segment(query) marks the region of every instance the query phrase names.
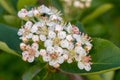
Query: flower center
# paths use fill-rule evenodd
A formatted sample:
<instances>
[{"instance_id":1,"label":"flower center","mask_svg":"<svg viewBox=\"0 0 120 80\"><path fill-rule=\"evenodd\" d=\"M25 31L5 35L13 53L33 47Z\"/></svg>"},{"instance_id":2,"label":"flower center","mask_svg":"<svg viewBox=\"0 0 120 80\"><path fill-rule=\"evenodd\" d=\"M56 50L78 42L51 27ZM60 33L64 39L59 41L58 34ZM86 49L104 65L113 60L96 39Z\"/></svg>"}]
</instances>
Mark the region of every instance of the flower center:
<instances>
[{"instance_id":1,"label":"flower center","mask_svg":"<svg viewBox=\"0 0 120 80\"><path fill-rule=\"evenodd\" d=\"M83 62L88 63L89 63L90 59L91 61L91 56L84 56L82 60Z\"/></svg>"},{"instance_id":2,"label":"flower center","mask_svg":"<svg viewBox=\"0 0 120 80\"><path fill-rule=\"evenodd\" d=\"M57 37L56 36L53 40L53 44L55 45L59 45L60 39Z\"/></svg>"},{"instance_id":3,"label":"flower center","mask_svg":"<svg viewBox=\"0 0 120 80\"><path fill-rule=\"evenodd\" d=\"M55 52L54 54L50 54L50 57L53 59L57 59L58 56Z\"/></svg>"},{"instance_id":4,"label":"flower center","mask_svg":"<svg viewBox=\"0 0 120 80\"><path fill-rule=\"evenodd\" d=\"M35 50L33 49L29 49L28 51L30 56L34 56L35 54Z\"/></svg>"}]
</instances>

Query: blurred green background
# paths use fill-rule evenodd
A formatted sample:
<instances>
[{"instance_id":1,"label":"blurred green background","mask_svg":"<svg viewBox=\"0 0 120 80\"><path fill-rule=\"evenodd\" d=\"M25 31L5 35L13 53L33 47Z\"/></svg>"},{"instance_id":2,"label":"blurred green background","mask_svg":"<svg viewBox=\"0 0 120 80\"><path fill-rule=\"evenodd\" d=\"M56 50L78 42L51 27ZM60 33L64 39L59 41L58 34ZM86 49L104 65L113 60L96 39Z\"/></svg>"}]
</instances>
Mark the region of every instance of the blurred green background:
<instances>
[{"instance_id":1,"label":"blurred green background","mask_svg":"<svg viewBox=\"0 0 120 80\"><path fill-rule=\"evenodd\" d=\"M85 32L89 34L91 37L95 37L102 38L109 40L119 47L120 47L120 0L92 0L90 7L86 8L81 8L83 9L73 6L75 5L69 5L63 0L0 0L0 23L11 26L11 27L15 27L19 28L21 24L21 20L17 17L17 13L21 8L26 7L38 6L42 4L44 4L48 6L53 6L60 10L61 10L62 13L65 20L68 21L74 22L75 21L79 21L84 27ZM23 73L31 66L33 65L26 62L25 62L20 58L16 56L9 54L6 53L2 51L0 51L0 80L21 80L22 78ZM120 70L116 70L118 71L114 71L107 73L105 73L97 75L94 75L82 76L86 78L84 79L93 80L118 80L120 77ZM70 1L72 0L68 0Z\"/></svg>"}]
</instances>

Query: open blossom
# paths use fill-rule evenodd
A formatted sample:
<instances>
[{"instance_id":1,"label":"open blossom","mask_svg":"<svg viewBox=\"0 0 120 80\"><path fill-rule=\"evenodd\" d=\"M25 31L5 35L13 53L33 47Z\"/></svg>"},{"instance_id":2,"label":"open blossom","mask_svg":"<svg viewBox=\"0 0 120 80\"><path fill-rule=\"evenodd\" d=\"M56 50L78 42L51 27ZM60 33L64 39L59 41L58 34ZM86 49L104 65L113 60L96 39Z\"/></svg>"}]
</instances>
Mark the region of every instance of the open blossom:
<instances>
[{"instance_id":1,"label":"open blossom","mask_svg":"<svg viewBox=\"0 0 120 80\"><path fill-rule=\"evenodd\" d=\"M32 62L39 57L43 57L42 58L44 62L48 62L49 65L55 67L53 68L58 68L60 65L61 64L65 62L71 63L75 61L76 61L79 69L84 69L88 72L91 68L91 61L90 63L91 58L89 54L89 52L91 49L92 48L91 39L88 35L85 34L80 32L77 26L70 24L72 23L63 24L65 23L62 18L61 15L60 11L59 11L55 9L46 7L46 6L43 5L37 8L32 8L31 10L21 9L18 13L18 17L19 17L27 22L23 25L21 27L18 31L18 36L19 34L20 38L22 41L20 44L20 48L23 52L22 53L22 59L25 61Z\"/></svg>"},{"instance_id":2,"label":"open blossom","mask_svg":"<svg viewBox=\"0 0 120 80\"><path fill-rule=\"evenodd\" d=\"M43 60L50 63L48 64L52 66L55 67L53 66L57 67L55 66L63 63L65 59L63 55L63 51L61 47L57 46L54 47L51 47L47 48L46 52L48 52L44 55L43 56ZM58 67L59 67L59 66L58 65Z\"/></svg>"},{"instance_id":3,"label":"open blossom","mask_svg":"<svg viewBox=\"0 0 120 80\"><path fill-rule=\"evenodd\" d=\"M22 56L24 57L22 57L24 61L33 62L36 56L37 58L40 54L40 52L38 50L39 47L37 43L33 43L31 46L27 45L25 49L26 50L23 50Z\"/></svg>"},{"instance_id":4,"label":"open blossom","mask_svg":"<svg viewBox=\"0 0 120 80\"><path fill-rule=\"evenodd\" d=\"M28 11L25 9L21 9L18 13L18 17L22 18L20 19L25 19L27 16Z\"/></svg>"}]
</instances>

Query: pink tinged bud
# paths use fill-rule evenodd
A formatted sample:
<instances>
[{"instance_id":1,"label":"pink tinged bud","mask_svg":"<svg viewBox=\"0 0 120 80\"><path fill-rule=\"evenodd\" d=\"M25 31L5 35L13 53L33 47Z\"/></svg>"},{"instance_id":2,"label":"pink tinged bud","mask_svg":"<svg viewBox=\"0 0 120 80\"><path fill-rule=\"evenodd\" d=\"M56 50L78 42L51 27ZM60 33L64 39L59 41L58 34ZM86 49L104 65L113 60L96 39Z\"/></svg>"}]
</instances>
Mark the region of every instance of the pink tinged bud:
<instances>
[{"instance_id":1,"label":"pink tinged bud","mask_svg":"<svg viewBox=\"0 0 120 80\"><path fill-rule=\"evenodd\" d=\"M68 59L68 55L66 54L63 55L63 56L66 61Z\"/></svg>"},{"instance_id":2,"label":"pink tinged bud","mask_svg":"<svg viewBox=\"0 0 120 80\"><path fill-rule=\"evenodd\" d=\"M32 46L33 49L37 50L39 46L38 43L33 43Z\"/></svg>"},{"instance_id":3,"label":"pink tinged bud","mask_svg":"<svg viewBox=\"0 0 120 80\"><path fill-rule=\"evenodd\" d=\"M73 41L73 37L71 35L67 35L66 38L68 41Z\"/></svg>"},{"instance_id":4,"label":"pink tinged bud","mask_svg":"<svg viewBox=\"0 0 120 80\"><path fill-rule=\"evenodd\" d=\"M26 48L26 44L24 43L20 43L20 49L24 51Z\"/></svg>"},{"instance_id":5,"label":"pink tinged bud","mask_svg":"<svg viewBox=\"0 0 120 80\"><path fill-rule=\"evenodd\" d=\"M52 15L50 16L51 20L57 20L58 17L56 15Z\"/></svg>"},{"instance_id":6,"label":"pink tinged bud","mask_svg":"<svg viewBox=\"0 0 120 80\"><path fill-rule=\"evenodd\" d=\"M18 17L23 18L25 18L27 15L27 10L25 9L20 9L22 10L18 12Z\"/></svg>"},{"instance_id":7,"label":"pink tinged bud","mask_svg":"<svg viewBox=\"0 0 120 80\"><path fill-rule=\"evenodd\" d=\"M55 68L59 68L60 67L60 63L59 65L58 63L53 66Z\"/></svg>"},{"instance_id":8,"label":"pink tinged bud","mask_svg":"<svg viewBox=\"0 0 120 80\"><path fill-rule=\"evenodd\" d=\"M47 55L46 54L46 50L42 49L40 51L40 55L43 56Z\"/></svg>"},{"instance_id":9,"label":"pink tinged bud","mask_svg":"<svg viewBox=\"0 0 120 80\"><path fill-rule=\"evenodd\" d=\"M29 56L28 52L26 51L25 50L22 54L22 58L24 61L28 61L27 60Z\"/></svg>"},{"instance_id":10,"label":"pink tinged bud","mask_svg":"<svg viewBox=\"0 0 120 80\"><path fill-rule=\"evenodd\" d=\"M81 42L77 42L76 44L77 46L81 46Z\"/></svg>"},{"instance_id":11,"label":"pink tinged bud","mask_svg":"<svg viewBox=\"0 0 120 80\"><path fill-rule=\"evenodd\" d=\"M39 11L35 9L33 13L34 13L34 16L39 16L40 15Z\"/></svg>"},{"instance_id":12,"label":"pink tinged bud","mask_svg":"<svg viewBox=\"0 0 120 80\"><path fill-rule=\"evenodd\" d=\"M67 61L68 63L72 63L73 62L72 59L68 59Z\"/></svg>"},{"instance_id":13,"label":"pink tinged bud","mask_svg":"<svg viewBox=\"0 0 120 80\"><path fill-rule=\"evenodd\" d=\"M55 27L55 31L58 32L64 29L63 28L61 25L56 25Z\"/></svg>"},{"instance_id":14,"label":"pink tinged bud","mask_svg":"<svg viewBox=\"0 0 120 80\"><path fill-rule=\"evenodd\" d=\"M26 37L22 37L22 41L26 43L27 41L28 43L28 39Z\"/></svg>"},{"instance_id":15,"label":"pink tinged bud","mask_svg":"<svg viewBox=\"0 0 120 80\"><path fill-rule=\"evenodd\" d=\"M34 42L38 42L39 41L39 37L37 35L33 35L32 39Z\"/></svg>"},{"instance_id":16,"label":"pink tinged bud","mask_svg":"<svg viewBox=\"0 0 120 80\"><path fill-rule=\"evenodd\" d=\"M82 60L83 62L88 63L89 63L90 59L91 61L91 56L90 55L88 56L84 56Z\"/></svg>"},{"instance_id":17,"label":"pink tinged bud","mask_svg":"<svg viewBox=\"0 0 120 80\"><path fill-rule=\"evenodd\" d=\"M78 27L77 27L74 25L72 25L72 30L74 34L79 34L80 33Z\"/></svg>"}]
</instances>

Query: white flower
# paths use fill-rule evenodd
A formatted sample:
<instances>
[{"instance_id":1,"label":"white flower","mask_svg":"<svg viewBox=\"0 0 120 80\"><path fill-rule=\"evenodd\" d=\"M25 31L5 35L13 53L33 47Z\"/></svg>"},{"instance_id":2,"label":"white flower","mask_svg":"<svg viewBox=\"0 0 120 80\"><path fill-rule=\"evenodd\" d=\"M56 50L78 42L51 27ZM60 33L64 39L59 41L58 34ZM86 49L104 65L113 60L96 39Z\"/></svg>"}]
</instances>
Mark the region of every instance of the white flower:
<instances>
[{"instance_id":1,"label":"white flower","mask_svg":"<svg viewBox=\"0 0 120 80\"><path fill-rule=\"evenodd\" d=\"M69 46L67 48L68 50L72 50L74 48L74 44L71 42L69 42Z\"/></svg>"},{"instance_id":2,"label":"white flower","mask_svg":"<svg viewBox=\"0 0 120 80\"><path fill-rule=\"evenodd\" d=\"M46 36L41 34L40 36L40 40L43 41L47 40L46 39Z\"/></svg>"},{"instance_id":3,"label":"white flower","mask_svg":"<svg viewBox=\"0 0 120 80\"><path fill-rule=\"evenodd\" d=\"M34 61L35 57L34 59L34 56L30 56L29 58L28 56L28 62L30 62L30 63Z\"/></svg>"},{"instance_id":4,"label":"white flower","mask_svg":"<svg viewBox=\"0 0 120 80\"><path fill-rule=\"evenodd\" d=\"M34 11L33 9L34 16L39 16L40 14L38 10L36 8Z\"/></svg>"},{"instance_id":5,"label":"white flower","mask_svg":"<svg viewBox=\"0 0 120 80\"><path fill-rule=\"evenodd\" d=\"M29 10L31 11L28 11L27 16L29 17L33 17L34 13L33 15L33 10Z\"/></svg>"},{"instance_id":6,"label":"white flower","mask_svg":"<svg viewBox=\"0 0 120 80\"><path fill-rule=\"evenodd\" d=\"M34 42L38 42L39 40L39 39L38 35L33 35L32 39Z\"/></svg>"},{"instance_id":7,"label":"white flower","mask_svg":"<svg viewBox=\"0 0 120 80\"><path fill-rule=\"evenodd\" d=\"M47 49L46 49L49 54L54 53L54 47L50 46L48 46Z\"/></svg>"},{"instance_id":8,"label":"white flower","mask_svg":"<svg viewBox=\"0 0 120 80\"><path fill-rule=\"evenodd\" d=\"M72 41L73 39L74 38L70 35L67 35L66 38L68 41Z\"/></svg>"},{"instance_id":9,"label":"white flower","mask_svg":"<svg viewBox=\"0 0 120 80\"><path fill-rule=\"evenodd\" d=\"M45 41L44 44L45 47L52 46L53 42L53 41L49 39Z\"/></svg>"},{"instance_id":10,"label":"white flower","mask_svg":"<svg viewBox=\"0 0 120 80\"><path fill-rule=\"evenodd\" d=\"M20 36L24 33L24 29L20 28L22 29L19 29L17 34Z\"/></svg>"},{"instance_id":11,"label":"white flower","mask_svg":"<svg viewBox=\"0 0 120 80\"><path fill-rule=\"evenodd\" d=\"M42 56L46 55L46 50L45 49L41 49L40 52L41 57Z\"/></svg>"},{"instance_id":12,"label":"white flower","mask_svg":"<svg viewBox=\"0 0 120 80\"><path fill-rule=\"evenodd\" d=\"M33 43L31 48L36 49L34 50L38 50L39 46L38 43Z\"/></svg>"},{"instance_id":13,"label":"white flower","mask_svg":"<svg viewBox=\"0 0 120 80\"><path fill-rule=\"evenodd\" d=\"M66 40L62 40L60 43L60 46L63 48L68 48L69 44L70 43Z\"/></svg>"},{"instance_id":14,"label":"white flower","mask_svg":"<svg viewBox=\"0 0 120 80\"><path fill-rule=\"evenodd\" d=\"M91 60L90 56L81 56L81 58L78 62L78 68L81 69L85 69L86 71L90 71L91 69L91 62L88 61Z\"/></svg>"},{"instance_id":15,"label":"white flower","mask_svg":"<svg viewBox=\"0 0 120 80\"><path fill-rule=\"evenodd\" d=\"M52 31L49 31L48 34L48 38L50 38L51 39L56 37L56 33Z\"/></svg>"},{"instance_id":16,"label":"white flower","mask_svg":"<svg viewBox=\"0 0 120 80\"><path fill-rule=\"evenodd\" d=\"M50 18L50 20L57 20L59 18L55 15L51 15Z\"/></svg>"},{"instance_id":17,"label":"white flower","mask_svg":"<svg viewBox=\"0 0 120 80\"><path fill-rule=\"evenodd\" d=\"M63 30L63 27L60 25L56 25L55 27L55 31L57 31L58 32Z\"/></svg>"},{"instance_id":18,"label":"white flower","mask_svg":"<svg viewBox=\"0 0 120 80\"><path fill-rule=\"evenodd\" d=\"M43 5L38 8L38 9L40 13L43 13L50 14L50 12L51 10L45 6Z\"/></svg>"},{"instance_id":19,"label":"white flower","mask_svg":"<svg viewBox=\"0 0 120 80\"><path fill-rule=\"evenodd\" d=\"M87 51L91 50L92 46L93 45L89 42L84 43L86 44L85 49L86 47Z\"/></svg>"},{"instance_id":20,"label":"white flower","mask_svg":"<svg viewBox=\"0 0 120 80\"><path fill-rule=\"evenodd\" d=\"M75 52L79 54L86 54L85 50L80 46L76 46L78 47L75 47Z\"/></svg>"},{"instance_id":21,"label":"white flower","mask_svg":"<svg viewBox=\"0 0 120 80\"><path fill-rule=\"evenodd\" d=\"M22 41L20 45L21 50L23 51L22 53L22 57L24 61L32 62L37 58L40 56L41 56L44 62L48 62L49 65L55 67L53 68L58 68L64 61L68 61L66 62L71 63L74 61L77 61L78 63L78 68L80 69L84 69L88 72L91 68L91 64L90 60L91 60L90 56L88 56L88 54L92 47L91 40L91 38L87 36L87 35L80 32L79 33L79 28L76 26L70 24L72 23L65 24L61 16L61 12L53 8L49 8L43 5L37 8L32 8L31 10L27 11L26 9L22 9L18 12L18 16L22 19L25 20L26 23L19 29L18 34L20 37L20 38ZM44 44L44 49L41 49L41 44ZM75 5L80 6L76 1ZM74 6L74 3L73 4ZM84 5L85 7L85 4Z\"/></svg>"},{"instance_id":22,"label":"white flower","mask_svg":"<svg viewBox=\"0 0 120 80\"><path fill-rule=\"evenodd\" d=\"M62 18L58 16L60 15L56 15L54 14L50 16L50 20L57 20L61 21L62 19Z\"/></svg>"},{"instance_id":23,"label":"white flower","mask_svg":"<svg viewBox=\"0 0 120 80\"><path fill-rule=\"evenodd\" d=\"M60 54L63 54L63 49L62 48L58 46L54 46L55 51L54 49L54 51Z\"/></svg>"},{"instance_id":24,"label":"white flower","mask_svg":"<svg viewBox=\"0 0 120 80\"><path fill-rule=\"evenodd\" d=\"M36 23L32 26L31 31L32 33L36 33L38 29L38 25L39 27L38 23Z\"/></svg>"},{"instance_id":25,"label":"white flower","mask_svg":"<svg viewBox=\"0 0 120 80\"><path fill-rule=\"evenodd\" d=\"M66 32L65 31L61 31L59 32L58 33L58 38L63 39L66 37Z\"/></svg>"},{"instance_id":26,"label":"white flower","mask_svg":"<svg viewBox=\"0 0 120 80\"><path fill-rule=\"evenodd\" d=\"M32 39L33 35L32 33L28 33L30 34L26 35L26 38L30 39L31 37Z\"/></svg>"},{"instance_id":27,"label":"white flower","mask_svg":"<svg viewBox=\"0 0 120 80\"><path fill-rule=\"evenodd\" d=\"M26 44L24 43L20 43L20 49L24 51L26 48Z\"/></svg>"},{"instance_id":28,"label":"white flower","mask_svg":"<svg viewBox=\"0 0 120 80\"><path fill-rule=\"evenodd\" d=\"M33 62L36 56L37 58L40 54L40 52L38 50L39 47L37 43L33 43L31 46L29 45L26 46L26 50L24 52L23 50L22 57L24 61Z\"/></svg>"},{"instance_id":29,"label":"white flower","mask_svg":"<svg viewBox=\"0 0 120 80\"><path fill-rule=\"evenodd\" d=\"M74 61L72 59L68 59L67 61L68 63L72 63Z\"/></svg>"},{"instance_id":30,"label":"white flower","mask_svg":"<svg viewBox=\"0 0 120 80\"><path fill-rule=\"evenodd\" d=\"M77 42L83 42L81 40L81 36L77 34L73 34L73 38L75 38Z\"/></svg>"},{"instance_id":31,"label":"white flower","mask_svg":"<svg viewBox=\"0 0 120 80\"><path fill-rule=\"evenodd\" d=\"M31 29L31 28L33 24L31 21L27 21L24 26L25 26L25 28Z\"/></svg>"},{"instance_id":32,"label":"white flower","mask_svg":"<svg viewBox=\"0 0 120 80\"><path fill-rule=\"evenodd\" d=\"M69 33L72 33L72 27L71 23L68 23L68 24L65 29L67 29L65 30Z\"/></svg>"},{"instance_id":33,"label":"white flower","mask_svg":"<svg viewBox=\"0 0 120 80\"><path fill-rule=\"evenodd\" d=\"M49 22L48 20L47 25L47 26L51 27L55 27L56 25L56 23L54 22Z\"/></svg>"},{"instance_id":34,"label":"white flower","mask_svg":"<svg viewBox=\"0 0 120 80\"><path fill-rule=\"evenodd\" d=\"M49 55L49 53L43 56L43 60L45 60L45 61L50 63L48 64L54 67L57 65L55 64L62 64L64 61L64 56L63 58L62 54L57 53L54 48L53 53L50 53Z\"/></svg>"},{"instance_id":35,"label":"white flower","mask_svg":"<svg viewBox=\"0 0 120 80\"><path fill-rule=\"evenodd\" d=\"M27 16L27 12L28 13L26 9L21 9L18 13L18 17L23 19Z\"/></svg>"},{"instance_id":36,"label":"white flower","mask_svg":"<svg viewBox=\"0 0 120 80\"><path fill-rule=\"evenodd\" d=\"M25 62L28 58L29 56L29 53L26 51L22 52L22 58Z\"/></svg>"}]
</instances>

